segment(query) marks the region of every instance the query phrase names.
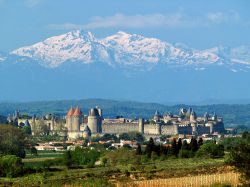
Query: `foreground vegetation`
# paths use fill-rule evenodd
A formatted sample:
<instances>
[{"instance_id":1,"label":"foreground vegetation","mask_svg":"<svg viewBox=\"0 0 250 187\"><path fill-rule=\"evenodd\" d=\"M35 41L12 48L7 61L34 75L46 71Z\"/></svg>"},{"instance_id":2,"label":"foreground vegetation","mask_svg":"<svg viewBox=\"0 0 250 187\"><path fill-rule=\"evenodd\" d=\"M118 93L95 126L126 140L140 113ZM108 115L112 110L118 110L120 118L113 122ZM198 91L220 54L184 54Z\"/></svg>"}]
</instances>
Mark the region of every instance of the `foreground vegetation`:
<instances>
[{"instance_id":1,"label":"foreground vegetation","mask_svg":"<svg viewBox=\"0 0 250 187\"><path fill-rule=\"evenodd\" d=\"M110 164L91 167L84 165L80 167L76 168L76 167L69 168L62 166L53 166L46 170L40 172L38 171L34 173L25 175L21 177L13 178L2 178L0 184L10 185L15 186L33 186L37 185L48 186L60 186L66 184L74 186L80 185L85 186L112 186L118 182L130 182L136 180L156 179L165 178L179 177L186 176L194 176L198 174L209 174L217 172L220 173L230 169L224 164L224 159L197 159L199 158L181 159L170 158L165 160L158 159L156 160L138 164L136 160L129 160L125 163L123 162L115 164L110 165ZM41 164L42 167L42 161L37 161L33 163L31 162L24 162L24 166L28 166L30 164ZM127 150L123 150L121 151L127 152ZM45 157L43 161L46 161Z\"/></svg>"},{"instance_id":2,"label":"foreground vegetation","mask_svg":"<svg viewBox=\"0 0 250 187\"><path fill-rule=\"evenodd\" d=\"M248 132L243 133L242 138L232 138L221 140L218 144L214 141L203 143L202 139L196 140L194 137L189 144L185 141L173 139L170 145L156 144L152 138L147 142L138 145L137 149L133 149L129 147L117 149L106 150L104 145L99 145L95 147L75 147L75 149L65 151L60 153L52 151L36 151L32 149L32 145L31 136L26 134L20 129L10 126L0 127L0 152L0 185L9 186L60 186L64 185L79 186L112 186L121 182L125 184L135 181L146 180L174 178L190 176L205 175L220 173L230 172L234 169L241 174L241 181L245 186L249 185L249 165L250 160L249 156L250 136ZM141 135L133 134L129 136L122 135L128 138L137 138L141 139ZM115 138L114 135L105 135L104 138L110 137Z\"/></svg>"}]
</instances>

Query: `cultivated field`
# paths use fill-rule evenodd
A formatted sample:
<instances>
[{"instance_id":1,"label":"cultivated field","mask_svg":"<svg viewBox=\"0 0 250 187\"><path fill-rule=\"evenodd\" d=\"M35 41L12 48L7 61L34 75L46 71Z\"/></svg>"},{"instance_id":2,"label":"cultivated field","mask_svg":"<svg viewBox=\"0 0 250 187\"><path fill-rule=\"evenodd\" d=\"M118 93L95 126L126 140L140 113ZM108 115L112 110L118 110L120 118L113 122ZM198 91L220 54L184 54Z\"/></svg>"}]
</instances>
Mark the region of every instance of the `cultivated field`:
<instances>
[{"instance_id":1,"label":"cultivated field","mask_svg":"<svg viewBox=\"0 0 250 187\"><path fill-rule=\"evenodd\" d=\"M176 187L194 187L207 186L227 184L231 186L237 186L239 183L239 173L229 172L227 173L213 174L184 177L165 179L157 179L151 180L137 181L125 183L117 183L116 187L161 187L165 186Z\"/></svg>"}]
</instances>

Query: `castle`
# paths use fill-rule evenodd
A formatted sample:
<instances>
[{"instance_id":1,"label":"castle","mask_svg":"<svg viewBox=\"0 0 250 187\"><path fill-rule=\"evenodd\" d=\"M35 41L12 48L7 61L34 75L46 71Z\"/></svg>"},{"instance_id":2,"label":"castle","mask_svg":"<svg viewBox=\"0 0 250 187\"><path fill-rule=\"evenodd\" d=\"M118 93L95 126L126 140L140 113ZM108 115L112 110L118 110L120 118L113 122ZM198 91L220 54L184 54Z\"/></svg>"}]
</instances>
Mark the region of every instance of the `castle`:
<instances>
[{"instance_id":1,"label":"castle","mask_svg":"<svg viewBox=\"0 0 250 187\"><path fill-rule=\"evenodd\" d=\"M203 117L198 117L193 109L189 108L187 111L184 107L180 109L179 115L174 115L171 113L167 113L163 116L156 110L155 114L152 119L145 120L141 118L142 119L135 120L123 118L113 119L103 118L102 114L102 110L98 107L90 109L89 113L85 121L83 115L77 106L75 110L71 107L67 114L66 121L66 126L68 130L68 138L81 137L88 137L92 135L109 133L110 134L118 134L136 131L146 135L152 135L156 136L163 135L189 134L196 135L218 133L224 132L224 127L223 118L217 116L216 114L210 115L206 112Z\"/></svg>"},{"instance_id":2,"label":"castle","mask_svg":"<svg viewBox=\"0 0 250 187\"><path fill-rule=\"evenodd\" d=\"M67 114L66 119L66 127L69 139L70 138L84 137L86 138L90 136L92 135L90 134L101 134L102 132L102 110L99 108L94 108L90 109L89 114L87 118L87 123L84 123L84 117L83 113L79 110L78 105L75 110L71 107Z\"/></svg>"},{"instance_id":3,"label":"castle","mask_svg":"<svg viewBox=\"0 0 250 187\"><path fill-rule=\"evenodd\" d=\"M197 116L195 111L191 108L187 109L181 108L178 115L174 115L170 112L163 115L156 111L152 119L133 119L119 118L115 119L103 118L102 110L98 107L92 108L89 111L88 115L84 115L78 106L74 109L72 106L67 113L66 117L63 119L59 119L50 114L40 118L33 117L29 119L18 118L18 125L23 125L29 123L33 132L40 126L41 122L49 128L50 132L58 132L65 135L70 139L76 139L80 137L87 138L94 136L98 134L103 134L107 133L112 134L118 134L132 132L139 132L147 136L154 135L152 136L169 135L186 134L193 135L212 134L216 132L220 133L224 132L224 125L222 117L218 117L215 113L212 116L205 112L204 116Z\"/></svg>"}]
</instances>

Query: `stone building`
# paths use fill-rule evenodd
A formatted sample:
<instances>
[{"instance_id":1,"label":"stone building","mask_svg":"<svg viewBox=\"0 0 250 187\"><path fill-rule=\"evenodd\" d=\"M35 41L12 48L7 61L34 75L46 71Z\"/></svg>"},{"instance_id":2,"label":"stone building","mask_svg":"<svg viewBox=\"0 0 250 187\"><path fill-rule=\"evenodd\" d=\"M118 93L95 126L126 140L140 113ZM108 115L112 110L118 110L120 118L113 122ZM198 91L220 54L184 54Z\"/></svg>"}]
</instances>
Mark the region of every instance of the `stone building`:
<instances>
[{"instance_id":1,"label":"stone building","mask_svg":"<svg viewBox=\"0 0 250 187\"><path fill-rule=\"evenodd\" d=\"M170 112L169 112L162 116L157 110L155 114L151 120L144 121L142 118L136 121L131 121L125 120L126 122L121 121L117 120L116 121L108 120L104 120L102 127L104 133L112 133L117 134L127 132L135 131L140 132L144 134L151 135L165 135L188 134L198 135L205 134L211 134L215 132L219 133L224 132L224 126L223 119L215 114L211 116L206 112L203 117L198 117L195 111L191 107L187 110L181 107L179 115L174 115Z\"/></svg>"},{"instance_id":2,"label":"stone building","mask_svg":"<svg viewBox=\"0 0 250 187\"><path fill-rule=\"evenodd\" d=\"M101 133L102 133L102 119L103 121L102 114L102 110L100 108L96 107L97 108L91 108L89 112L88 121L88 126L92 134Z\"/></svg>"}]
</instances>

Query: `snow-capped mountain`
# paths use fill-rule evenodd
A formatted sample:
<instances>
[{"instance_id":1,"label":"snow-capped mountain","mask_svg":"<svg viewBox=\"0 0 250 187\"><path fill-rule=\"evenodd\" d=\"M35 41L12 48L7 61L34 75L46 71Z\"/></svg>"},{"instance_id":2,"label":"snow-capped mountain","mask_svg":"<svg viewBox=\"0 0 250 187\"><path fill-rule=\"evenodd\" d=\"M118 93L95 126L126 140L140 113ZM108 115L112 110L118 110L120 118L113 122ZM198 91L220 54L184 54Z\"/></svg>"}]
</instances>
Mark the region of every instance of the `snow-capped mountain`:
<instances>
[{"instance_id":1,"label":"snow-capped mountain","mask_svg":"<svg viewBox=\"0 0 250 187\"><path fill-rule=\"evenodd\" d=\"M129 34L124 32L120 32L102 39L97 39L92 33L77 30L57 36L52 37L33 45L20 48L13 51L9 54L4 53L0 53L0 101L11 100L44 100L74 98L121 98L131 100L163 102L168 101L201 101L209 98L216 99L249 98L250 92L250 87L245 86L250 84L249 74L250 70L250 49L244 45L237 48L231 48L219 46L204 50L193 49L183 44L173 44L154 38L150 38L135 34Z\"/></svg>"},{"instance_id":2,"label":"snow-capped mountain","mask_svg":"<svg viewBox=\"0 0 250 187\"><path fill-rule=\"evenodd\" d=\"M31 46L23 47L13 51L12 54L16 54L16 55L29 57L36 60L38 60L42 63L40 64L51 67L56 67L66 61L79 61L85 63L90 63L94 61L101 61L106 62L110 61L108 52L105 46L101 44L98 40L96 40L92 33L88 32L84 32L79 30L71 32L62 35L49 38L42 42L37 43Z\"/></svg>"},{"instance_id":3,"label":"snow-capped mountain","mask_svg":"<svg viewBox=\"0 0 250 187\"><path fill-rule=\"evenodd\" d=\"M96 39L92 33L78 30L52 37L30 46L22 47L11 52L11 54L28 57L39 62L42 65L48 67L57 67L67 61L74 61L86 64L88 63L103 62L113 66L139 66L150 65L154 66L158 64L165 64L173 66L187 65L200 66L206 66L211 64L226 65L241 64L250 65L250 51L248 47L244 46L231 49L220 46L205 50L199 50L193 49L179 45L174 45L155 38L149 38L135 34L130 34L120 31L115 34L102 39Z\"/></svg>"}]
</instances>

